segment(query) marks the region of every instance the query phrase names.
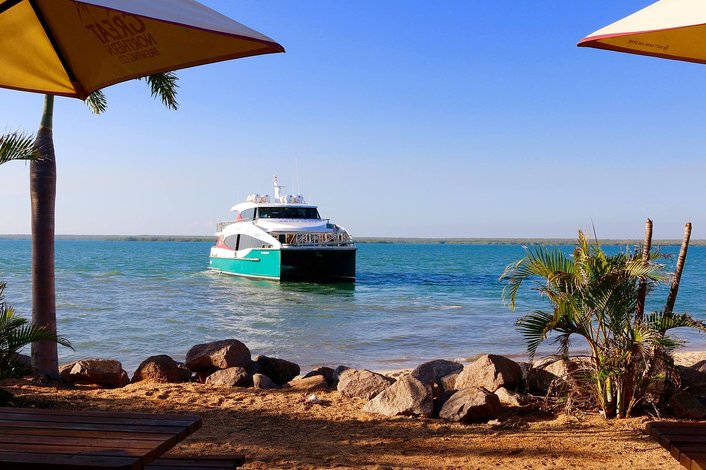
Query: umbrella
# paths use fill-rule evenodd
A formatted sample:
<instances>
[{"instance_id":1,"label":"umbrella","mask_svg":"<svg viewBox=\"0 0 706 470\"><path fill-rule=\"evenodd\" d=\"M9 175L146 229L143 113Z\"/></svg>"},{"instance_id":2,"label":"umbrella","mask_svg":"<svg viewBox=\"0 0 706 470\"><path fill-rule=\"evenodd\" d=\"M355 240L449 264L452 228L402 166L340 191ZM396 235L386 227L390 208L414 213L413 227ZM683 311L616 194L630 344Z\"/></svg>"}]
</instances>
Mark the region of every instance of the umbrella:
<instances>
[{"instance_id":1,"label":"umbrella","mask_svg":"<svg viewBox=\"0 0 706 470\"><path fill-rule=\"evenodd\" d=\"M639 11L593 33L583 39L577 44L581 47L590 47L691 62L706 63L706 0L661 0Z\"/></svg>"},{"instance_id":2,"label":"umbrella","mask_svg":"<svg viewBox=\"0 0 706 470\"><path fill-rule=\"evenodd\" d=\"M273 40L192 0L0 0L0 55L2 62L0 69L0 87L85 99L92 92L116 83L147 75L230 59L284 51L283 47Z\"/></svg>"}]
</instances>

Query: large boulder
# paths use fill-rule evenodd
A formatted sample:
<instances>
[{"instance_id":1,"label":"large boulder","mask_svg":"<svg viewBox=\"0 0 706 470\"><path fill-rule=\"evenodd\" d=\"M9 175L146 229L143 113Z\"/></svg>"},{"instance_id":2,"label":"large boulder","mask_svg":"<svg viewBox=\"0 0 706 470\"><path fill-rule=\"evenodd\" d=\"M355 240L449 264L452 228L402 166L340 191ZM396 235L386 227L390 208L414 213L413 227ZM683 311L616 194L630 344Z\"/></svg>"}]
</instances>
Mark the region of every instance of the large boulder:
<instances>
[{"instance_id":1,"label":"large boulder","mask_svg":"<svg viewBox=\"0 0 706 470\"><path fill-rule=\"evenodd\" d=\"M338 373L338 380L337 390L342 394L349 397L358 397L370 400L380 393L392 384L394 380L383 375L366 370L346 369Z\"/></svg>"},{"instance_id":2,"label":"large boulder","mask_svg":"<svg viewBox=\"0 0 706 470\"><path fill-rule=\"evenodd\" d=\"M669 401L670 408L676 417L682 419L690 419L699 420L706 419L706 399L687 392L679 392L672 396Z\"/></svg>"},{"instance_id":3,"label":"large boulder","mask_svg":"<svg viewBox=\"0 0 706 470\"><path fill-rule=\"evenodd\" d=\"M192 374L184 365L177 362L168 355L156 355L148 358L141 363L134 374L132 380L133 383L141 381L164 383L177 383L189 381Z\"/></svg>"},{"instance_id":4,"label":"large boulder","mask_svg":"<svg viewBox=\"0 0 706 470\"><path fill-rule=\"evenodd\" d=\"M486 422L489 420L498 418L501 411L501 405L498 396L482 388L476 387L469 387L458 391L451 396L443 405L439 413L439 417L452 422Z\"/></svg>"},{"instance_id":5,"label":"large boulder","mask_svg":"<svg viewBox=\"0 0 706 470\"><path fill-rule=\"evenodd\" d=\"M439 359L423 363L412 370L411 375L425 384L436 385L443 388L442 378L451 374L459 373L463 370L464 366L457 362Z\"/></svg>"},{"instance_id":6,"label":"large boulder","mask_svg":"<svg viewBox=\"0 0 706 470\"><path fill-rule=\"evenodd\" d=\"M419 416L430 417L433 413L433 405L432 388L431 384L425 383L411 376L407 376L400 379L377 395L364 406L363 410L367 412L390 416L404 415L409 416Z\"/></svg>"},{"instance_id":7,"label":"large boulder","mask_svg":"<svg viewBox=\"0 0 706 470\"><path fill-rule=\"evenodd\" d=\"M255 362L259 365L259 372L267 376L275 383L280 386L288 382L300 374L300 367L295 363L281 359L261 355L256 358Z\"/></svg>"},{"instance_id":8,"label":"large boulder","mask_svg":"<svg viewBox=\"0 0 706 470\"><path fill-rule=\"evenodd\" d=\"M503 356L493 355L483 355L474 362L464 367L455 381L455 388L458 390L471 387L481 387L493 392L499 388L504 387L510 389L515 389L522 383L522 372L520 366L515 362Z\"/></svg>"},{"instance_id":9,"label":"large boulder","mask_svg":"<svg viewBox=\"0 0 706 470\"><path fill-rule=\"evenodd\" d=\"M230 368L218 370L209 375L205 380L205 384L210 385L229 387L233 387L238 386L242 387L249 386L252 382L252 377L244 367L232 367Z\"/></svg>"},{"instance_id":10,"label":"large boulder","mask_svg":"<svg viewBox=\"0 0 706 470\"><path fill-rule=\"evenodd\" d=\"M63 365L60 369L60 376L65 380L72 383L85 384L93 384L111 388L124 386L130 383L129 377L119 361L114 360L96 359L86 359Z\"/></svg>"},{"instance_id":11,"label":"large boulder","mask_svg":"<svg viewBox=\"0 0 706 470\"><path fill-rule=\"evenodd\" d=\"M252 362L250 351L242 342L234 339L228 339L209 343L194 345L188 352L186 356L186 366L193 371L199 371L221 369L226 369L232 367L241 367L248 368Z\"/></svg>"}]
</instances>

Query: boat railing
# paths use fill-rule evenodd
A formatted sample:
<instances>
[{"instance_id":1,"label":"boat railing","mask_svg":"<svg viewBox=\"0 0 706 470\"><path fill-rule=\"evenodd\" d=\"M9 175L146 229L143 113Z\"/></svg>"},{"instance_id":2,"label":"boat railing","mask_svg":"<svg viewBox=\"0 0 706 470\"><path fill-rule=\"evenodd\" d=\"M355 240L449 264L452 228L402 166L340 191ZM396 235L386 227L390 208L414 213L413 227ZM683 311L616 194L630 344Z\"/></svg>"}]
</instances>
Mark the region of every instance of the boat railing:
<instances>
[{"instance_id":1,"label":"boat railing","mask_svg":"<svg viewBox=\"0 0 706 470\"><path fill-rule=\"evenodd\" d=\"M216 232L220 233L221 232L229 225L236 223L245 222L252 222L253 219L249 218L243 218L243 219L227 221L223 222L218 222L216 226Z\"/></svg>"},{"instance_id":2,"label":"boat railing","mask_svg":"<svg viewBox=\"0 0 706 470\"><path fill-rule=\"evenodd\" d=\"M353 243L353 238L346 231L340 231L336 232L311 232L289 233L282 233L274 236L279 239L282 244L288 246L321 246L344 245L349 245Z\"/></svg>"}]
</instances>

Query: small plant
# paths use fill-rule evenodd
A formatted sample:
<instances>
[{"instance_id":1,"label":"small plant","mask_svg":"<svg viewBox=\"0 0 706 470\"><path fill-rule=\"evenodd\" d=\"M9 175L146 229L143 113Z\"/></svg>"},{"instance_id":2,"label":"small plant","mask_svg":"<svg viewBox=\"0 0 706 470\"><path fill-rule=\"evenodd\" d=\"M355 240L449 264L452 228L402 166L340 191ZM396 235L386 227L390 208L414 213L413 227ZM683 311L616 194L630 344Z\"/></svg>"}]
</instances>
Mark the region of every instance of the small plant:
<instances>
[{"instance_id":1,"label":"small plant","mask_svg":"<svg viewBox=\"0 0 706 470\"><path fill-rule=\"evenodd\" d=\"M72 347L69 341L62 337L55 335L45 328L29 325L27 319L16 316L13 308L6 304L4 296L5 283L0 282L0 379L19 376L26 369L24 365L20 363L18 353L24 347L34 342L41 341L52 341L67 347Z\"/></svg>"},{"instance_id":2,"label":"small plant","mask_svg":"<svg viewBox=\"0 0 706 470\"><path fill-rule=\"evenodd\" d=\"M669 279L664 266L656 262L661 256L650 253L649 242L643 254L627 251L613 255L607 255L596 239L592 244L580 230L572 256L568 256L558 247L548 248L540 245L527 248L525 257L507 267L500 279L508 282L503 290L503 297L513 311L520 286L526 282L534 282L535 289L550 301L551 311L538 310L527 314L517 320L516 325L526 341L531 360L538 348L554 332L559 355L568 359L571 337L578 336L585 340L590 353L590 383L599 405L606 418L630 416L634 406L644 400L650 384L658 378L657 364L671 364L671 354L681 343L678 339L666 334L671 328L688 327L706 331L706 325L687 314L678 314L671 311L676 291L672 289L665 310L644 314L645 296L651 293L658 283L664 283ZM649 224L651 240L651 220Z\"/></svg>"}]
</instances>

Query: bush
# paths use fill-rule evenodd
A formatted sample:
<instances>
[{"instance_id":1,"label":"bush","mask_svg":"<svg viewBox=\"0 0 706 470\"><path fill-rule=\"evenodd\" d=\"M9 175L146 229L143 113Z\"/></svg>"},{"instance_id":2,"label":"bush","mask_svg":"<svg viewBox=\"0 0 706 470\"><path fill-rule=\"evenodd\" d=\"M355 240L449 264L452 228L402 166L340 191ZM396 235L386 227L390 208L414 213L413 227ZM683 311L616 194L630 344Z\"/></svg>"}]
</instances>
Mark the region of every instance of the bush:
<instances>
[{"instance_id":1,"label":"bush","mask_svg":"<svg viewBox=\"0 0 706 470\"><path fill-rule=\"evenodd\" d=\"M0 379L19 376L26 369L18 360L19 351L24 347L36 341L52 341L67 347L72 347L68 340L54 334L45 328L31 325L27 319L15 315L14 309L4 301L4 295L5 283L0 282Z\"/></svg>"},{"instance_id":2,"label":"bush","mask_svg":"<svg viewBox=\"0 0 706 470\"><path fill-rule=\"evenodd\" d=\"M536 290L550 301L551 311L538 310L522 316L515 324L526 340L529 354L532 359L538 347L554 332L559 356L568 357L571 336L578 336L586 340L591 359L589 370L591 384L598 403L607 418L629 416L635 405L643 401L650 385L661 376L656 369L671 362L671 354L682 342L666 334L671 328L690 327L706 331L706 325L686 314L676 314L669 310L643 315L638 306L654 289L656 285L669 279L664 266L655 262L661 256L653 254L641 259L637 252L626 252L608 256L597 241L590 243L581 230L572 256L567 256L560 248L537 246L526 248L526 256L507 267L500 279L508 282L503 291L503 298L513 310L521 284L533 281Z\"/></svg>"}]
</instances>

